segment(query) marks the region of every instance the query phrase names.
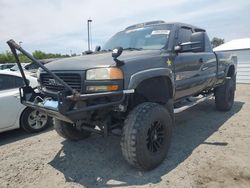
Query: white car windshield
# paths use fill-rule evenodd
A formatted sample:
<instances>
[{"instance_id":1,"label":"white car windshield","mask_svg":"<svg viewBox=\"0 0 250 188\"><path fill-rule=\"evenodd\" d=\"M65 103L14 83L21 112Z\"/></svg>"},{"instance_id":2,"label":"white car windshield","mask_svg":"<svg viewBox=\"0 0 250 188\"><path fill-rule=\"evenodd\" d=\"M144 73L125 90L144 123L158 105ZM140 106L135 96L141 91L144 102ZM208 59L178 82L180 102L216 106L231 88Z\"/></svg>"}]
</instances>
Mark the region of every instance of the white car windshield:
<instances>
[{"instance_id":1,"label":"white car windshield","mask_svg":"<svg viewBox=\"0 0 250 188\"><path fill-rule=\"evenodd\" d=\"M15 65L9 69L12 71L19 71L19 68L17 64ZM21 67L22 65L23 69L26 69L26 66L29 64L25 63L21 63Z\"/></svg>"}]
</instances>

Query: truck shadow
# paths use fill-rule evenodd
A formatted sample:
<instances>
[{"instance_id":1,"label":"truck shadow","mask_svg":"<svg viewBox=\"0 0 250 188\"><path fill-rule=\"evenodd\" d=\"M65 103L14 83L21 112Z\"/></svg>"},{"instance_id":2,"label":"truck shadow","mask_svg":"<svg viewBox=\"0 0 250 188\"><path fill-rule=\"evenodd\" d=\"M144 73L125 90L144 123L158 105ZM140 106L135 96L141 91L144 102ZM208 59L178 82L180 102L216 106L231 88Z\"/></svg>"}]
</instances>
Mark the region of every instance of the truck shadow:
<instances>
[{"instance_id":1,"label":"truck shadow","mask_svg":"<svg viewBox=\"0 0 250 188\"><path fill-rule=\"evenodd\" d=\"M244 103L242 102L235 102L233 109L229 112L220 112L215 110L214 103L211 99L186 111L176 115L176 126L174 132L172 143L169 153L165 161L157 168L148 172L141 172L129 166L123 158L121 152L119 143L120 139L117 137L113 137L103 138L99 136L94 136L86 140L78 142L71 142L66 140L62 142L63 147L60 150L49 164L59 171L63 173L67 182L74 182L87 187L115 187L132 185L144 185L149 183L154 184L161 181L161 177L177 167L181 163L192 154L192 151L201 144L209 144L213 147L226 147L228 143L220 142L215 142L211 143L206 141L206 139L218 130L227 120L240 111Z\"/></svg>"}]
</instances>

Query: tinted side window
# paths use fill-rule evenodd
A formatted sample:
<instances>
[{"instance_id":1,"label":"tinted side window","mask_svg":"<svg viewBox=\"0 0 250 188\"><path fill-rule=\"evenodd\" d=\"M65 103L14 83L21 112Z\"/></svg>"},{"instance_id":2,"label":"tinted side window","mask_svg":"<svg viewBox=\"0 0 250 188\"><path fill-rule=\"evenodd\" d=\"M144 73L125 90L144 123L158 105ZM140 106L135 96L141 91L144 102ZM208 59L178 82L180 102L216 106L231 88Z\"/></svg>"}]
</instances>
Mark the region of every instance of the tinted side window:
<instances>
[{"instance_id":1,"label":"tinted side window","mask_svg":"<svg viewBox=\"0 0 250 188\"><path fill-rule=\"evenodd\" d=\"M179 32L178 33L178 37L177 44L186 42L190 42L191 37L192 33L191 29L185 28L180 28Z\"/></svg>"},{"instance_id":2,"label":"tinted side window","mask_svg":"<svg viewBox=\"0 0 250 188\"><path fill-rule=\"evenodd\" d=\"M18 87L24 86L24 82L22 78L18 77L15 77L15 87L20 88Z\"/></svg>"},{"instance_id":3,"label":"tinted side window","mask_svg":"<svg viewBox=\"0 0 250 188\"><path fill-rule=\"evenodd\" d=\"M10 75L0 75L0 90L12 89L13 88L18 88L24 85L23 79L19 77Z\"/></svg>"},{"instance_id":4,"label":"tinted side window","mask_svg":"<svg viewBox=\"0 0 250 188\"><path fill-rule=\"evenodd\" d=\"M7 65L7 69L8 69L14 66L15 65Z\"/></svg>"}]
</instances>

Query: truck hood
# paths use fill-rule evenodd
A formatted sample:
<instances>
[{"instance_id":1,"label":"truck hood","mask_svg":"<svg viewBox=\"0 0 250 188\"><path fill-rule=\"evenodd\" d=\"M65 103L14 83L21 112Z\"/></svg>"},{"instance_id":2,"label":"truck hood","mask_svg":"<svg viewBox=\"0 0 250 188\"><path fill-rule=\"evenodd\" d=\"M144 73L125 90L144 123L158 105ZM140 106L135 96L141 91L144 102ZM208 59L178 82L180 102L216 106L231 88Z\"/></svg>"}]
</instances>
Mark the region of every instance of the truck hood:
<instances>
[{"instance_id":1,"label":"truck hood","mask_svg":"<svg viewBox=\"0 0 250 188\"><path fill-rule=\"evenodd\" d=\"M51 62L45 65L49 70L55 71L68 70L66 71L77 70L84 70L97 67L107 67L112 66L116 64L113 59L111 53L112 52L106 52L102 53L94 54L79 56L57 60ZM126 63L131 62L146 58L152 57L160 54L161 50L143 50L141 51L123 51L122 55L117 59L122 60Z\"/></svg>"}]
</instances>

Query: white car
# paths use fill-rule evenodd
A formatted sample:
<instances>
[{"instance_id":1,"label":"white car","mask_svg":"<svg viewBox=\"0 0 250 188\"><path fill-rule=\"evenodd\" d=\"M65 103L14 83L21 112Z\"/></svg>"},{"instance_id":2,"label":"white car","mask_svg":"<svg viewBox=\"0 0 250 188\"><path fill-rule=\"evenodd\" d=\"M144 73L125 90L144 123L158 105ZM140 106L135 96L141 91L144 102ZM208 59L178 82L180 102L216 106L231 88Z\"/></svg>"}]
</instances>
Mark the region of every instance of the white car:
<instances>
[{"instance_id":1,"label":"white car","mask_svg":"<svg viewBox=\"0 0 250 188\"><path fill-rule=\"evenodd\" d=\"M0 133L9 130L16 129L20 127L24 129L25 131L30 132L38 132L43 130L47 128L51 123L51 118L45 113L25 106L20 103L19 88L25 84L19 72L14 72L5 70L1 70L0 73ZM31 76L25 76L29 82L31 87L37 87L37 79Z\"/></svg>"}]
</instances>

